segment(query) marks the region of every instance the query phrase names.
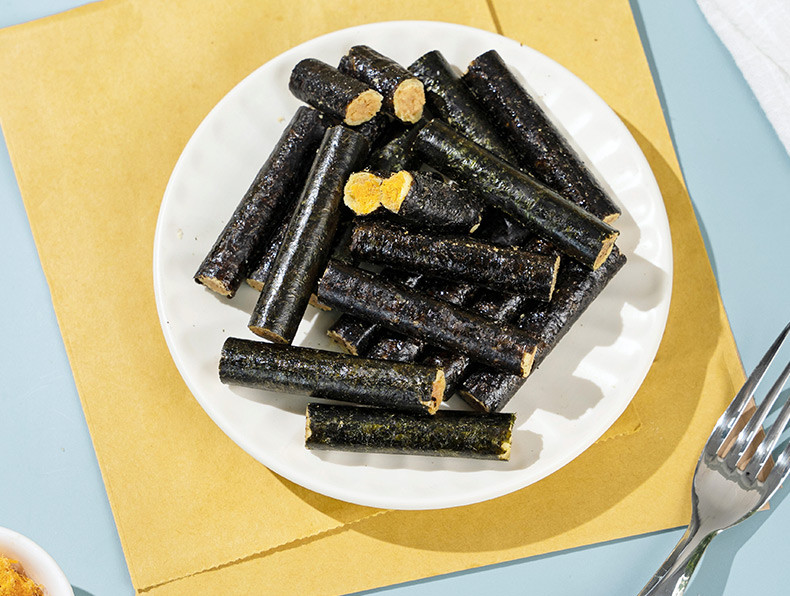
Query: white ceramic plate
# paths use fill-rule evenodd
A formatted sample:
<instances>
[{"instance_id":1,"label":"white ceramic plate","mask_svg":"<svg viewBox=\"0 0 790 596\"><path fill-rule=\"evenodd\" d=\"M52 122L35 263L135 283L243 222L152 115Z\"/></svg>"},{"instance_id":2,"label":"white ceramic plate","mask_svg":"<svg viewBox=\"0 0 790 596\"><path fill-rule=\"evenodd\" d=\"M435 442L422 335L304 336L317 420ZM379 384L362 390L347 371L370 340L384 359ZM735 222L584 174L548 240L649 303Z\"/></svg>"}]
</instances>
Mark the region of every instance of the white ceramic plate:
<instances>
[{"instance_id":1,"label":"white ceramic plate","mask_svg":"<svg viewBox=\"0 0 790 596\"><path fill-rule=\"evenodd\" d=\"M52 557L40 546L30 539L12 530L0 526L0 555L19 562L23 568L25 575L44 588L47 596L74 596L72 588L64 573Z\"/></svg>"},{"instance_id":2,"label":"white ceramic plate","mask_svg":"<svg viewBox=\"0 0 790 596\"><path fill-rule=\"evenodd\" d=\"M460 506L493 498L529 485L559 469L595 442L624 411L649 370L664 330L671 294L672 260L668 221L658 186L639 147L614 112L585 84L551 59L512 40L473 28L434 22L388 22L357 27L328 34L291 49L251 73L218 103L192 135L173 172L161 204L154 249L154 284L161 325L175 363L194 396L217 425L244 450L275 472L309 489L350 502L383 508L426 509ZM431 49L438 49L461 70L477 55L492 48L526 81L611 188L624 211L616 226L622 232L618 245L630 260L508 406L518 414L510 462L492 462L446 458L309 451L304 446L304 411L308 398L225 386L218 381L217 366L222 342L229 336L255 338L246 327L258 293L244 285L233 300L224 299L194 283L191 278L299 104L286 89L291 68L304 57L315 57L335 65L350 46L364 43L406 65ZM306 315L294 343L335 350L324 334L334 317L311 309ZM464 407L456 396L450 405Z\"/></svg>"}]
</instances>

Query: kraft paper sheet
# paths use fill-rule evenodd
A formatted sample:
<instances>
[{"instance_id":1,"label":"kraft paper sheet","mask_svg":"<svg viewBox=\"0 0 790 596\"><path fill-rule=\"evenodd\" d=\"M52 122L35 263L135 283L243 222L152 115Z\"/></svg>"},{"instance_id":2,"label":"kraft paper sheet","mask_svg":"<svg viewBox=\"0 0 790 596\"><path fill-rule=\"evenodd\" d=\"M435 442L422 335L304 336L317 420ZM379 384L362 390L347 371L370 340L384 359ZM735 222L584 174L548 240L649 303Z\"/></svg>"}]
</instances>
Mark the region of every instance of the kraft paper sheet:
<instances>
[{"instance_id":1,"label":"kraft paper sheet","mask_svg":"<svg viewBox=\"0 0 790 596\"><path fill-rule=\"evenodd\" d=\"M710 427L742 381L743 373L627 0L546 2L505 0L465 2L271 0L265 3L251 0L108 0L0 32L0 117L135 588L150 595L222 593L226 585L233 594L329 594L346 593L681 525L688 520L690 474ZM575 73L605 99L625 122L647 156L665 198L675 250L673 296L667 329L651 372L628 410L604 437L574 462L537 484L499 499L467 507L427 512L380 511L323 497L282 479L246 455L211 422L188 391L169 356L156 316L151 270L154 229L161 198L173 166L189 137L211 108L241 79L278 53L318 35L367 22L405 19L442 20L499 32L543 52Z\"/></svg>"}]
</instances>

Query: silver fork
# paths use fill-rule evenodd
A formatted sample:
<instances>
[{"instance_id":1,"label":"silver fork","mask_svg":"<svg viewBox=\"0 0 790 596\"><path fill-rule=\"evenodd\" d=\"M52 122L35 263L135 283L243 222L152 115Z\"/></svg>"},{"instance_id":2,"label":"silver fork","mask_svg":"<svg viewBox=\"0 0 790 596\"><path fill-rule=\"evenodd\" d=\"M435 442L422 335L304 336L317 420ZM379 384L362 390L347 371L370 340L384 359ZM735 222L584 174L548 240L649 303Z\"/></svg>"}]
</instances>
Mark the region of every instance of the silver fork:
<instances>
[{"instance_id":1,"label":"silver fork","mask_svg":"<svg viewBox=\"0 0 790 596\"><path fill-rule=\"evenodd\" d=\"M757 409L749 416L747 410L753 410L752 396L790 330L789 323L779 335L716 424L704 447L695 471L692 492L692 518L687 530L672 552L638 596L679 596L683 594L705 549L717 534L747 518L764 505L780 486L790 471L790 444L785 448L774 464L771 454L790 418L790 400L785 403L773 425L763 434L762 425L790 375L790 363L786 366Z\"/></svg>"}]
</instances>

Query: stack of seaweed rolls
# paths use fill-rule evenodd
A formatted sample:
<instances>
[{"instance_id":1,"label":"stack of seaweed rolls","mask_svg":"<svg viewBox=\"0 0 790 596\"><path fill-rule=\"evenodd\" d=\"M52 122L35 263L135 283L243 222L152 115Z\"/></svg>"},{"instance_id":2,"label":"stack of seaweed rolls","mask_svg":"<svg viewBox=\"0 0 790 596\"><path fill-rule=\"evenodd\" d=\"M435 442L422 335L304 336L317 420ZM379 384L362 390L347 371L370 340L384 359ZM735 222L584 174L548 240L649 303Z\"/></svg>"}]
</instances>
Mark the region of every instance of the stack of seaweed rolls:
<instances>
[{"instance_id":1,"label":"stack of seaweed rolls","mask_svg":"<svg viewBox=\"0 0 790 596\"><path fill-rule=\"evenodd\" d=\"M516 415L501 411L627 260L617 247L619 206L493 49L474 59L461 77L437 49L404 66L368 46L352 46L335 67L311 57L297 62L291 73L288 90L306 105L300 106L193 277L209 290L231 299L243 280L260 293L247 327L257 338L227 338L220 355L219 374L221 382L319 399L306 405L306 448L508 460ZM335 313L327 333L339 349L330 351L292 345L310 304ZM443 405L456 393L466 402L462 408Z\"/></svg>"}]
</instances>

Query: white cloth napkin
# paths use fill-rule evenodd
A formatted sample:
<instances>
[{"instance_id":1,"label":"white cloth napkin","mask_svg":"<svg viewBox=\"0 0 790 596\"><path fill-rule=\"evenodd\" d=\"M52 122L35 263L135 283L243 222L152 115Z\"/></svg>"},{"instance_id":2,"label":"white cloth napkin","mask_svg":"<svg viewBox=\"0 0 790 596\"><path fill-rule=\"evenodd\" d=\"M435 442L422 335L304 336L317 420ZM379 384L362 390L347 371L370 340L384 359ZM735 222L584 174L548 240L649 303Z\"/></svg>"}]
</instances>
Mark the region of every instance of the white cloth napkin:
<instances>
[{"instance_id":1,"label":"white cloth napkin","mask_svg":"<svg viewBox=\"0 0 790 596\"><path fill-rule=\"evenodd\" d=\"M696 0L699 6L711 26L731 53L786 149L790 154L790 0Z\"/></svg>"}]
</instances>

